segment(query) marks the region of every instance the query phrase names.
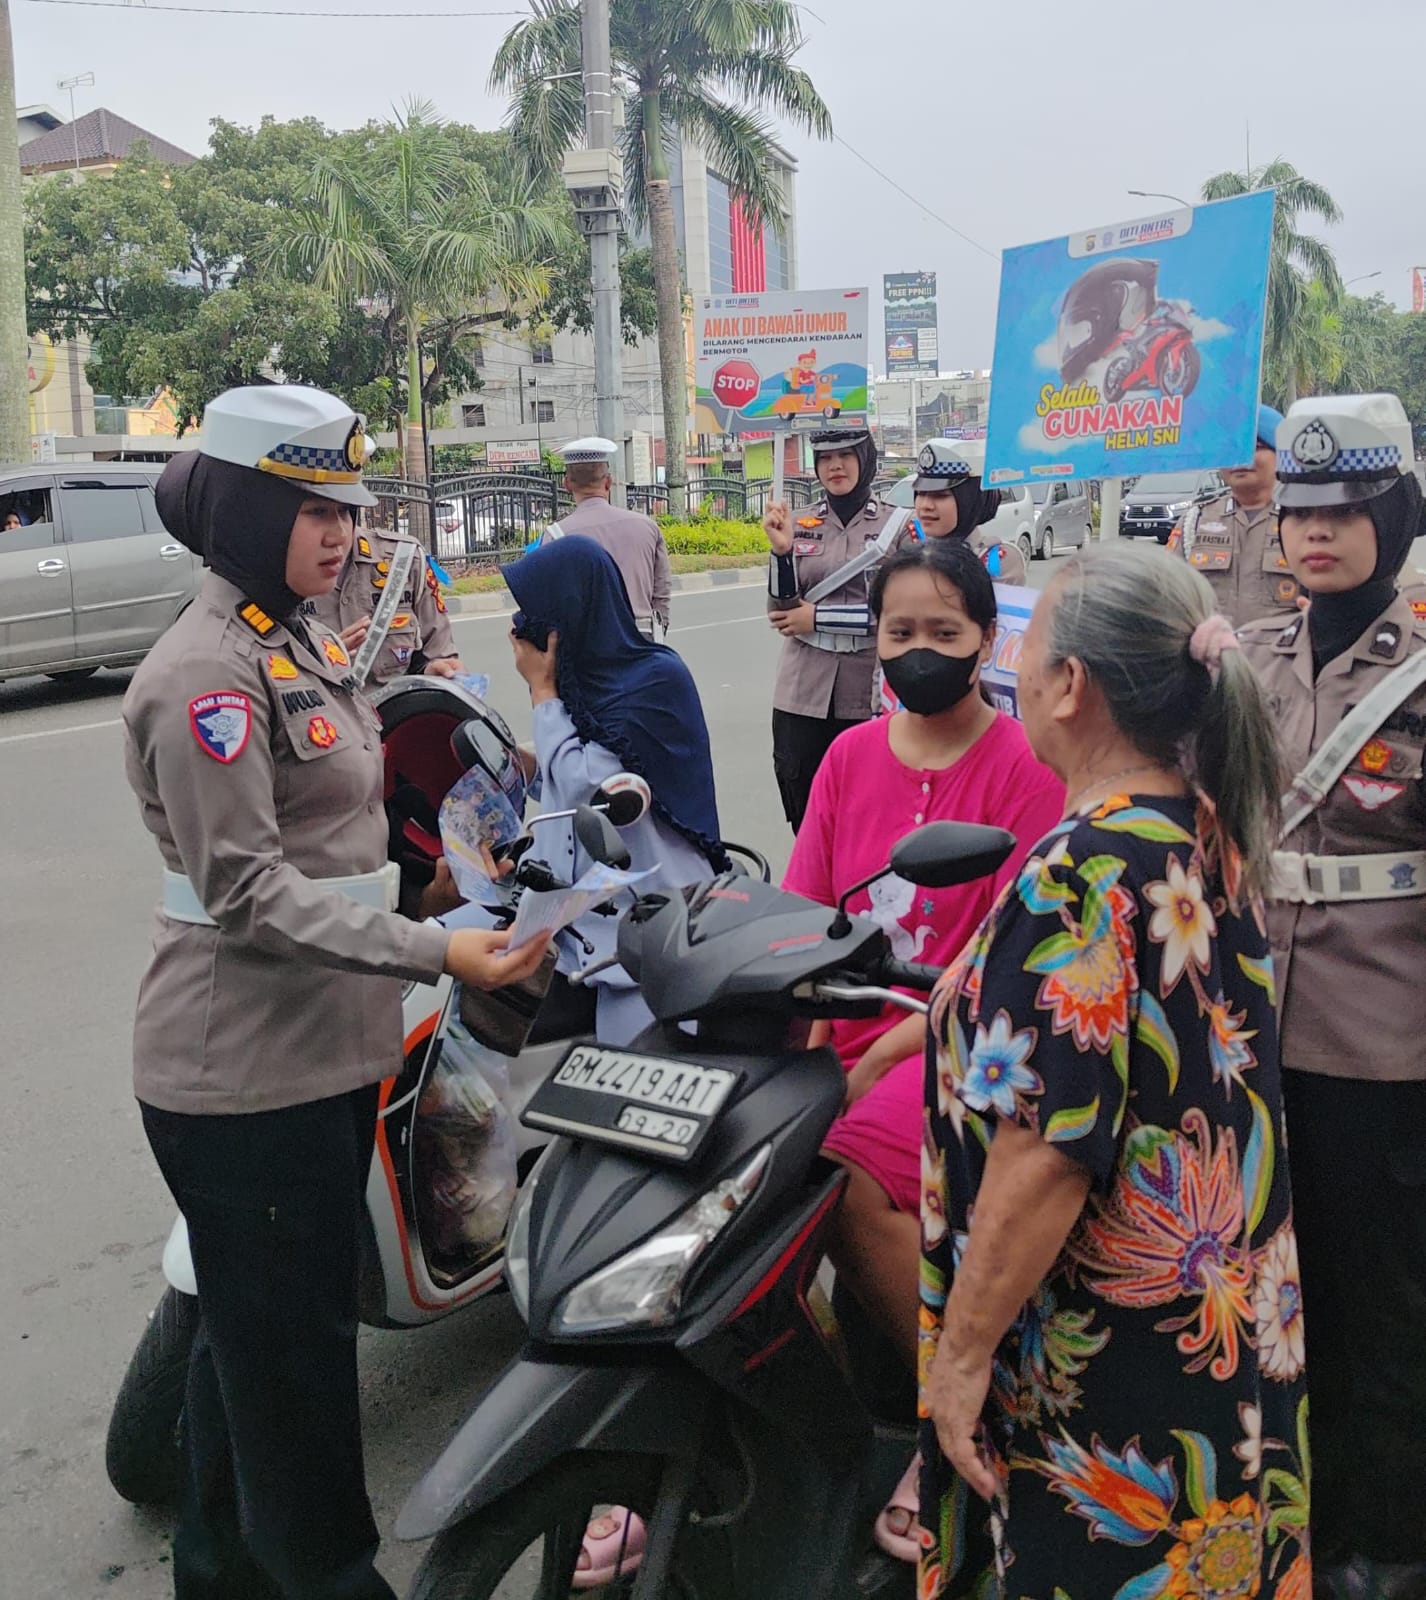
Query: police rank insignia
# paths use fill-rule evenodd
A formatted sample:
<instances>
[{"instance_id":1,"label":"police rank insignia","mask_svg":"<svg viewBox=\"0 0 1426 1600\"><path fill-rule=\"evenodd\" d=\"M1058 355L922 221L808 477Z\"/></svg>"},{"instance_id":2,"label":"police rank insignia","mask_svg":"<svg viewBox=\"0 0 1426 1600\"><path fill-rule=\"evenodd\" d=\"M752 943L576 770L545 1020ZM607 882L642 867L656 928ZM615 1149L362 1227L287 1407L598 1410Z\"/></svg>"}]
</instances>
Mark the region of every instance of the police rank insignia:
<instances>
[{"instance_id":1,"label":"police rank insignia","mask_svg":"<svg viewBox=\"0 0 1426 1600\"><path fill-rule=\"evenodd\" d=\"M221 764L232 764L247 745L251 727L251 702L246 694L236 691L217 691L196 698L189 703L190 728L201 750Z\"/></svg>"},{"instance_id":2,"label":"police rank insignia","mask_svg":"<svg viewBox=\"0 0 1426 1600\"><path fill-rule=\"evenodd\" d=\"M312 745L325 750L335 744L339 735L336 726L325 717L315 716L310 720L308 727L308 737Z\"/></svg>"},{"instance_id":3,"label":"police rank insignia","mask_svg":"<svg viewBox=\"0 0 1426 1600\"><path fill-rule=\"evenodd\" d=\"M260 638L265 638L278 626L272 618L253 602L245 601L238 607L237 616Z\"/></svg>"},{"instance_id":4,"label":"police rank insignia","mask_svg":"<svg viewBox=\"0 0 1426 1600\"><path fill-rule=\"evenodd\" d=\"M298 669L290 660L283 656L275 654L270 654L267 659L268 670L271 678L276 681L288 681L296 679L299 675Z\"/></svg>"},{"instance_id":5,"label":"police rank insignia","mask_svg":"<svg viewBox=\"0 0 1426 1600\"><path fill-rule=\"evenodd\" d=\"M358 549L358 554L363 558L369 558L372 552L370 543L365 536L359 536L357 541Z\"/></svg>"},{"instance_id":6,"label":"police rank insignia","mask_svg":"<svg viewBox=\"0 0 1426 1600\"><path fill-rule=\"evenodd\" d=\"M1365 771L1375 775L1385 772L1389 766L1391 755L1391 749L1386 743L1378 739L1373 739L1359 752L1358 761Z\"/></svg>"},{"instance_id":7,"label":"police rank insignia","mask_svg":"<svg viewBox=\"0 0 1426 1600\"><path fill-rule=\"evenodd\" d=\"M321 640L321 649L328 662L335 667L347 667L350 663L350 659L347 653L338 641L328 636L324 636Z\"/></svg>"}]
</instances>

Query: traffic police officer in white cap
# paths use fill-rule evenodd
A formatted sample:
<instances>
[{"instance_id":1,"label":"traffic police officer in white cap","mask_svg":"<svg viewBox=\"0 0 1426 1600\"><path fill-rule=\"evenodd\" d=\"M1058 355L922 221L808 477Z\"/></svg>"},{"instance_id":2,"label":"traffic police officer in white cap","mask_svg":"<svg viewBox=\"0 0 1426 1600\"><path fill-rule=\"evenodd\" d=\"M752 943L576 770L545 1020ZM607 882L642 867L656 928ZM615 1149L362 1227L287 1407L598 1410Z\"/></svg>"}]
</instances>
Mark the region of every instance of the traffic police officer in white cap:
<instances>
[{"instance_id":1,"label":"traffic police officer in white cap","mask_svg":"<svg viewBox=\"0 0 1426 1600\"><path fill-rule=\"evenodd\" d=\"M1000 490L983 488L984 446L974 441L933 440L924 445L918 457L918 473L914 481L916 524L924 538L963 537L980 557L997 582L1024 584L1027 570L1022 552L996 537L988 528L1004 500Z\"/></svg>"},{"instance_id":2,"label":"traffic police officer in white cap","mask_svg":"<svg viewBox=\"0 0 1426 1600\"><path fill-rule=\"evenodd\" d=\"M504 935L444 928L394 915L379 718L356 687L350 656L337 637L301 609L335 585L353 540L353 509L373 502L362 483L363 421L335 396L293 385L233 389L207 407L199 451L176 455L159 480L156 501L165 526L209 568L199 593L137 670L124 702L127 775L162 858L162 893L134 1028L134 1084L148 1140L187 1224L202 1316L185 1389L183 1499L174 1545L175 1593L184 1600L276 1595L291 1600L392 1600L373 1564L379 1542L364 1483L355 1356L358 1233L381 1081L401 1064L401 980L433 982L445 971L482 988L519 980L538 964L542 941L507 956Z\"/></svg>"},{"instance_id":3,"label":"traffic police officer in white cap","mask_svg":"<svg viewBox=\"0 0 1426 1600\"><path fill-rule=\"evenodd\" d=\"M670 623L671 574L667 548L661 529L652 518L612 505L612 462L620 447L608 438L592 437L571 442L562 452L566 470L564 484L574 501L574 509L545 530L541 543L572 534L591 538L609 553L622 575L638 628L651 640L667 633Z\"/></svg>"},{"instance_id":4,"label":"traffic police officer in white cap","mask_svg":"<svg viewBox=\"0 0 1426 1600\"><path fill-rule=\"evenodd\" d=\"M801 826L817 771L834 738L872 715L876 664L875 627L867 600L873 571L910 523L910 512L891 506L873 493L878 458L875 444L866 426L828 426L810 435L816 472L826 498L796 518L786 502L769 503L763 525L771 546L768 619L785 640L774 685L772 722L774 770L787 819L795 831Z\"/></svg>"},{"instance_id":5,"label":"traffic police officer in white cap","mask_svg":"<svg viewBox=\"0 0 1426 1600\"><path fill-rule=\"evenodd\" d=\"M1401 1600L1426 1594L1426 986L1421 965L1426 945L1426 603L1397 587L1413 541L1426 532L1421 488L1413 470L1411 428L1395 395L1303 399L1292 407L1277 433L1281 542L1291 573L1311 601L1306 616L1254 622L1239 635L1266 691L1293 780L1284 803L1283 845L1268 913L1277 988L1296 1238L1278 1252L1280 1282L1273 1305L1257 1307L1259 1362L1270 1348L1269 1376L1290 1376L1302 1359L1304 1317L1309 1365L1314 1593L1321 1600Z\"/></svg>"}]
</instances>

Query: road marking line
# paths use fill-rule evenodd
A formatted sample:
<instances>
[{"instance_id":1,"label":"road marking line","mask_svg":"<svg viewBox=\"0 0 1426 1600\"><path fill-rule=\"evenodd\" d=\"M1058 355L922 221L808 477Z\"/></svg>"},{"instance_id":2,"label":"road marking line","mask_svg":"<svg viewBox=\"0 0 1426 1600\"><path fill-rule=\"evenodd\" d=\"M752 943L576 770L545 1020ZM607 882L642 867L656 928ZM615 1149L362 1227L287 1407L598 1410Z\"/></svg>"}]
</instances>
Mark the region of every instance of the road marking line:
<instances>
[{"instance_id":1,"label":"road marking line","mask_svg":"<svg viewBox=\"0 0 1426 1600\"><path fill-rule=\"evenodd\" d=\"M727 584L712 586L706 589L676 592L672 599L680 605L690 599L728 594L751 589L765 589L765 583L761 580L751 583ZM485 612L463 613L450 613L450 621L454 624L498 620L507 621L513 613L513 608ZM692 631L675 627L674 631Z\"/></svg>"},{"instance_id":2,"label":"road marking line","mask_svg":"<svg viewBox=\"0 0 1426 1600\"><path fill-rule=\"evenodd\" d=\"M707 629L752 622L766 622L766 615L763 611L752 616L732 618L708 623L676 628L671 631L673 635L681 636L684 634Z\"/></svg>"},{"instance_id":3,"label":"road marking line","mask_svg":"<svg viewBox=\"0 0 1426 1600\"><path fill-rule=\"evenodd\" d=\"M0 745L48 737L92 731L122 725L122 717L103 721L10 735L0 736Z\"/></svg>"}]
</instances>

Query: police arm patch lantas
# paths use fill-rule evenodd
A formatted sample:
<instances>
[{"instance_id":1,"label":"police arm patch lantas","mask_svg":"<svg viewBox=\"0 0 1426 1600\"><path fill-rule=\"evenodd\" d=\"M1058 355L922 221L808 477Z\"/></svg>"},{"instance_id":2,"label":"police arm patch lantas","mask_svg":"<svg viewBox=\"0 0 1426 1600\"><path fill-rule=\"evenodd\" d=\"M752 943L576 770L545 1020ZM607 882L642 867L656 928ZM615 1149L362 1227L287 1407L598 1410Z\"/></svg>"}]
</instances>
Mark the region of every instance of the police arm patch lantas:
<instances>
[{"instance_id":1,"label":"police arm patch lantas","mask_svg":"<svg viewBox=\"0 0 1426 1600\"><path fill-rule=\"evenodd\" d=\"M199 747L208 755L221 764L232 764L245 748L249 738L252 722L251 701L246 694L236 691L217 691L193 699L188 706L190 728Z\"/></svg>"}]
</instances>

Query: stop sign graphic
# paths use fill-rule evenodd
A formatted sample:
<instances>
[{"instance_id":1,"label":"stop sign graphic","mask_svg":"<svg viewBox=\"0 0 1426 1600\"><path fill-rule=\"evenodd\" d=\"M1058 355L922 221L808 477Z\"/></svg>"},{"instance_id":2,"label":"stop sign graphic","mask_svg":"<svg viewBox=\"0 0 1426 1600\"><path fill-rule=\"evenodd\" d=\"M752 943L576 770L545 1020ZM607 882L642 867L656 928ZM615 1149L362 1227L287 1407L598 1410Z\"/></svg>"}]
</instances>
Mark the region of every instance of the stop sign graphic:
<instances>
[{"instance_id":1,"label":"stop sign graphic","mask_svg":"<svg viewBox=\"0 0 1426 1600\"><path fill-rule=\"evenodd\" d=\"M734 359L723 364L714 375L711 387L714 398L722 405L734 411L740 411L753 401L760 389L760 378L756 368L748 360Z\"/></svg>"}]
</instances>

